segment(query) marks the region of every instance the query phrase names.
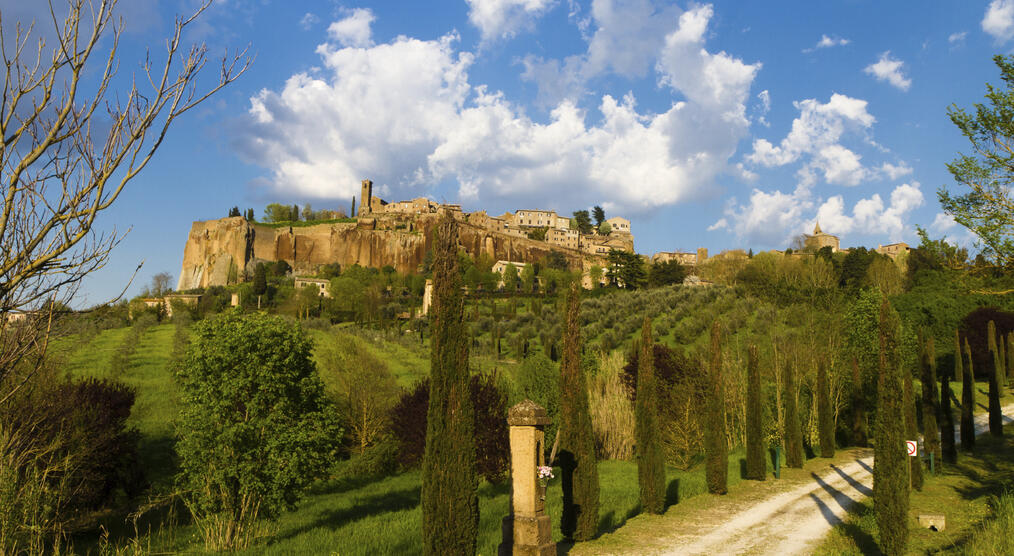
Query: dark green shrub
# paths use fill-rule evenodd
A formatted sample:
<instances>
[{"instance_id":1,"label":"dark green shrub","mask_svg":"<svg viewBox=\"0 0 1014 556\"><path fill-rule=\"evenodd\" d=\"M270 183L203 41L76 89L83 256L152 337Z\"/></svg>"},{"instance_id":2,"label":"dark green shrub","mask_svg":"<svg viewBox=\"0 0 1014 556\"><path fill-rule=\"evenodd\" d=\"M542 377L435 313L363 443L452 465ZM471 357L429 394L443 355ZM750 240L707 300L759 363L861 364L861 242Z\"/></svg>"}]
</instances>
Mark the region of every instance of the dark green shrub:
<instances>
[{"instance_id":1,"label":"dark green shrub","mask_svg":"<svg viewBox=\"0 0 1014 556\"><path fill-rule=\"evenodd\" d=\"M993 365L993 355L988 346L996 342L995 334L1007 334L1014 330L1014 313L1001 310L995 307L981 307L972 311L961 319L960 334L969 343L973 357L972 368L976 369L981 378L988 378ZM991 320L994 324L993 339L991 343L988 329Z\"/></svg>"}]
</instances>

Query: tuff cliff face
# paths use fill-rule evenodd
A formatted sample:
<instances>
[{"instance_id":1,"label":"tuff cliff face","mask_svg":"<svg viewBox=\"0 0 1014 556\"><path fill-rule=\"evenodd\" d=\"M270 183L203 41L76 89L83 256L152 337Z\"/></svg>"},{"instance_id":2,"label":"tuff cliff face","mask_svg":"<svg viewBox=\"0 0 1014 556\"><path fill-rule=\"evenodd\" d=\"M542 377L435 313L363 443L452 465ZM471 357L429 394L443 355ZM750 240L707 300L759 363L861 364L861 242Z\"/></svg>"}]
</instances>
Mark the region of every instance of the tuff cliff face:
<instances>
[{"instance_id":1,"label":"tuff cliff face","mask_svg":"<svg viewBox=\"0 0 1014 556\"><path fill-rule=\"evenodd\" d=\"M390 265L400 272L417 272L429 247L430 232L439 218L434 213L408 219L362 218L356 223L323 224L303 227L275 227L249 222L240 216L193 223L185 248L177 291L226 284L232 279L243 280L244 273L251 277L256 263L284 260L299 274L310 274L323 264L337 263L344 267L354 264L377 268ZM552 248L546 243L501 234L460 221L460 244L474 258L483 252L495 260L534 262L544 257L552 250L563 252L573 270L586 268L588 256L572 249Z\"/></svg>"}]
</instances>

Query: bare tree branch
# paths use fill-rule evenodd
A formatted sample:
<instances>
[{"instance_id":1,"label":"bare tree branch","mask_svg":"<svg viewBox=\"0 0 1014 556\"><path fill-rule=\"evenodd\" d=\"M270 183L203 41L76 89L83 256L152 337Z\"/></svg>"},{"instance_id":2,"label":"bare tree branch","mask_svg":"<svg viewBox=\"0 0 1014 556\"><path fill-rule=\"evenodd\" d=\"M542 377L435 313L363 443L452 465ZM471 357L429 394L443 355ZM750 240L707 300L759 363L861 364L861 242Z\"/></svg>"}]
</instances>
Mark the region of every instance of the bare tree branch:
<instances>
[{"instance_id":1,"label":"bare tree branch","mask_svg":"<svg viewBox=\"0 0 1014 556\"><path fill-rule=\"evenodd\" d=\"M163 142L175 120L241 76L252 62L247 49L222 56L219 80L202 87L198 82L209 56L205 44L184 45L184 32L212 3L206 0L190 15L177 17L165 45L165 59L160 65L147 52L141 66L142 79L133 78L121 97L110 89L119 67L119 39L124 24L112 15L118 0L66 0L66 11L50 2L50 17L55 33L50 46L44 38L33 39L34 21L27 25L0 17L0 72L5 76L0 91L0 249L0 388L5 388L5 377L30 354L44 353L56 317L56 302L69 300L82 278L104 266L111 251L124 235L92 231L97 217L116 201L128 183L146 167ZM0 404L10 396L0 389ZM30 44L37 44L37 53L31 52Z\"/></svg>"}]
</instances>

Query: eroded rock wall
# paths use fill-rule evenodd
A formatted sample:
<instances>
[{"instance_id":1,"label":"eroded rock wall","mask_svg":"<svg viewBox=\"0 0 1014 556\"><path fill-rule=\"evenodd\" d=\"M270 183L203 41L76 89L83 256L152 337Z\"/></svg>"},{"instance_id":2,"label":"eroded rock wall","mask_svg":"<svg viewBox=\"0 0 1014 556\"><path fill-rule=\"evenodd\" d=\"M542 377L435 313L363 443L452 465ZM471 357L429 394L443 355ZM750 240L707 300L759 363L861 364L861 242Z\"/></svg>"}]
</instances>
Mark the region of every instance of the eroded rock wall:
<instances>
[{"instance_id":1,"label":"eroded rock wall","mask_svg":"<svg viewBox=\"0 0 1014 556\"><path fill-rule=\"evenodd\" d=\"M185 248L177 291L228 283L231 268L239 281L253 274L253 268L259 262L286 261L297 274L310 274L323 264L337 263L344 267L354 264L377 268L389 265L403 273L418 271L429 247L430 232L438 221L438 214L426 214L408 218L364 218L355 223L325 224L302 227L276 227L247 222L242 216L193 223ZM565 255L572 270L586 269L588 256L575 250L559 248L543 242L501 234L460 221L460 244L473 258L485 253L494 260L533 262L541 259L554 249Z\"/></svg>"}]
</instances>

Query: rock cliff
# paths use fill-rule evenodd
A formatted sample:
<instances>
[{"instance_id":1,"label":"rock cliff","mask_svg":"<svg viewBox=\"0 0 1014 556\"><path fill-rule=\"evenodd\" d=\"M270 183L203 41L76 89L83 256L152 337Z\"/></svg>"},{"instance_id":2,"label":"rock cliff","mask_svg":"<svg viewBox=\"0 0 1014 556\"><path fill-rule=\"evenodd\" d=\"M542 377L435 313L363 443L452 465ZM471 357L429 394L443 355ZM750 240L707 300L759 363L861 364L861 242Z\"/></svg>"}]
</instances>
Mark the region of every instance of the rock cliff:
<instances>
[{"instance_id":1,"label":"rock cliff","mask_svg":"<svg viewBox=\"0 0 1014 556\"><path fill-rule=\"evenodd\" d=\"M337 263L344 267L354 264L377 268L389 265L402 273L417 272L430 246L431 231L439 218L433 213L407 218L362 218L354 223L323 224L299 227L278 227L249 222L242 217L193 222L185 247L177 291L226 284L232 279L243 280L244 275L251 276L256 263L284 260L299 274L311 274L324 264ZM495 260L533 262L541 259L553 250L564 253L572 270L587 269L595 257L542 242L505 235L460 221L460 245L474 258L483 252Z\"/></svg>"}]
</instances>

